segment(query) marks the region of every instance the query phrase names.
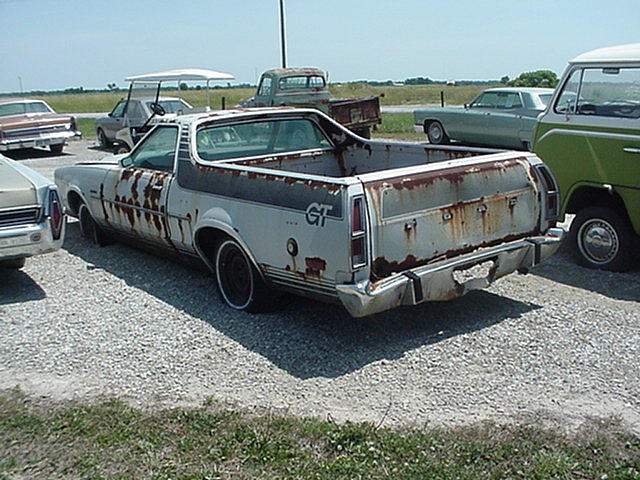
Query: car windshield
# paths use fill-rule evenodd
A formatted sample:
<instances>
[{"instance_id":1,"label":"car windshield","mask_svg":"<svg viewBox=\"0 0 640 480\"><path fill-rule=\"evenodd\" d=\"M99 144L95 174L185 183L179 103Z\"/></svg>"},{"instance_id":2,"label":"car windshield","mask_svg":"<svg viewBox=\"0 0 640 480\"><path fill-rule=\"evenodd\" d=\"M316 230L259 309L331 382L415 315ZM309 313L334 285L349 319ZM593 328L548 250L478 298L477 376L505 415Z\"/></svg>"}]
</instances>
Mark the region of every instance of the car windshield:
<instances>
[{"instance_id":1,"label":"car windshield","mask_svg":"<svg viewBox=\"0 0 640 480\"><path fill-rule=\"evenodd\" d=\"M166 113L176 113L185 112L193 108L188 104L182 100L159 100L159 104L163 107ZM153 102L151 101L145 102L149 108Z\"/></svg>"},{"instance_id":2,"label":"car windshield","mask_svg":"<svg viewBox=\"0 0 640 480\"><path fill-rule=\"evenodd\" d=\"M16 102L14 103L0 104L0 117L5 116L16 115L20 115L28 113L51 113L51 111L44 102Z\"/></svg>"}]
</instances>

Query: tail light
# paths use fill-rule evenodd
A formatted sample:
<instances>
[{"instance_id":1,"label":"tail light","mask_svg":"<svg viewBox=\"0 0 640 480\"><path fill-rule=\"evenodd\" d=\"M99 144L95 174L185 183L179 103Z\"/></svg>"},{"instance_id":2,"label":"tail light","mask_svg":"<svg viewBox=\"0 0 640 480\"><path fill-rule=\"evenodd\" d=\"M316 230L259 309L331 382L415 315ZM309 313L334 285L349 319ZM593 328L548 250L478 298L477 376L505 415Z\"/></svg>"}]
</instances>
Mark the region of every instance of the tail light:
<instances>
[{"instance_id":1,"label":"tail light","mask_svg":"<svg viewBox=\"0 0 640 480\"><path fill-rule=\"evenodd\" d=\"M546 194L546 205L545 220L550 221L558 220L560 207L560 196L558 187L554 177L550 169L545 164L540 164L535 167L544 186Z\"/></svg>"},{"instance_id":2,"label":"tail light","mask_svg":"<svg viewBox=\"0 0 640 480\"><path fill-rule=\"evenodd\" d=\"M367 261L366 236L366 222L363 197L356 197L352 200L351 223L351 262L354 269L366 265Z\"/></svg>"},{"instance_id":3,"label":"tail light","mask_svg":"<svg viewBox=\"0 0 640 480\"><path fill-rule=\"evenodd\" d=\"M46 210L46 213L50 220L53 240L57 240L60 239L64 221L64 217L61 203L57 191L54 189L50 189L48 195Z\"/></svg>"}]
</instances>

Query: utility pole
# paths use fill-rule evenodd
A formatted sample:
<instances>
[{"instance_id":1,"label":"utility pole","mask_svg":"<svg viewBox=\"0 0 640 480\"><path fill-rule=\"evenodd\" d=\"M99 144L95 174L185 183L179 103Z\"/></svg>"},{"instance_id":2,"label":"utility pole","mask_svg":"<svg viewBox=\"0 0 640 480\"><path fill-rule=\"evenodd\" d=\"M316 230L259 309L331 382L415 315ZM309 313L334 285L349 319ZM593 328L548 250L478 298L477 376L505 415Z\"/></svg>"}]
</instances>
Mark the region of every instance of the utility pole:
<instances>
[{"instance_id":1,"label":"utility pole","mask_svg":"<svg viewBox=\"0 0 640 480\"><path fill-rule=\"evenodd\" d=\"M20 76L18 76L20 89L21 94L23 94L23 84L22 77Z\"/></svg>"},{"instance_id":2,"label":"utility pole","mask_svg":"<svg viewBox=\"0 0 640 480\"><path fill-rule=\"evenodd\" d=\"M279 0L280 10L280 19L281 41L281 50L282 68L286 68L287 64L286 59L286 49L285 26L285 17L284 4L284 0Z\"/></svg>"}]
</instances>

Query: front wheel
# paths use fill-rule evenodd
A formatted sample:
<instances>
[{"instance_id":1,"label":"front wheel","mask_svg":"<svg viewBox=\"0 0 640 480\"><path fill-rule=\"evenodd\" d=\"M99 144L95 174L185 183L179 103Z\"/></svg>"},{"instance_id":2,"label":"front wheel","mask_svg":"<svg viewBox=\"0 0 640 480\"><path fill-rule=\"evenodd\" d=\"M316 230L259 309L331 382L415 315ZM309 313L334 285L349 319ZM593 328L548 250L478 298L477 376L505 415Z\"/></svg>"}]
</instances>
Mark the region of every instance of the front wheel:
<instances>
[{"instance_id":1,"label":"front wheel","mask_svg":"<svg viewBox=\"0 0 640 480\"><path fill-rule=\"evenodd\" d=\"M578 212L571 225L569 237L574 257L577 263L585 267L589 268L620 272L629 270L632 266L634 244L636 237L628 220L614 209L607 207L588 207Z\"/></svg>"},{"instance_id":2,"label":"front wheel","mask_svg":"<svg viewBox=\"0 0 640 480\"><path fill-rule=\"evenodd\" d=\"M441 123L437 121L433 121L428 125L427 130L427 136L431 144L444 144L449 143L449 137L447 136Z\"/></svg>"},{"instance_id":3,"label":"front wheel","mask_svg":"<svg viewBox=\"0 0 640 480\"><path fill-rule=\"evenodd\" d=\"M273 294L266 285L255 267L239 244L234 240L229 239L224 241L218 249L216 254L215 269L219 292L223 301L232 308L249 312L259 312L268 310L272 305Z\"/></svg>"},{"instance_id":4,"label":"front wheel","mask_svg":"<svg viewBox=\"0 0 640 480\"><path fill-rule=\"evenodd\" d=\"M112 146L112 144L108 139L106 135L103 130L100 127L97 131L97 135L100 148L106 149Z\"/></svg>"},{"instance_id":5,"label":"front wheel","mask_svg":"<svg viewBox=\"0 0 640 480\"><path fill-rule=\"evenodd\" d=\"M102 246L112 243L112 241L108 234L98 225L92 217L88 208L84 203L80 207L78 216L80 225L81 235L95 245Z\"/></svg>"}]
</instances>

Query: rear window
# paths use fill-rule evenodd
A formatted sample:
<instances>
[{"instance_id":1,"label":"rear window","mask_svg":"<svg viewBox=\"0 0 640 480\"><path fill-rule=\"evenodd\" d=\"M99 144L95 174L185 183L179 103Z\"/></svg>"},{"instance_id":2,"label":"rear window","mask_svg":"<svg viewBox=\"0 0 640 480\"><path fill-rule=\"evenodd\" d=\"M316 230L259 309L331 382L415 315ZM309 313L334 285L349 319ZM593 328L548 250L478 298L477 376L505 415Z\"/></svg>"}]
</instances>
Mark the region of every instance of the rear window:
<instances>
[{"instance_id":1,"label":"rear window","mask_svg":"<svg viewBox=\"0 0 640 480\"><path fill-rule=\"evenodd\" d=\"M309 76L294 76L284 77L279 80L279 89L284 90L311 89L322 88L325 86L325 81L323 77L318 75L313 75Z\"/></svg>"},{"instance_id":2,"label":"rear window","mask_svg":"<svg viewBox=\"0 0 640 480\"><path fill-rule=\"evenodd\" d=\"M266 155L305 150L332 148L331 144L317 125L308 119L293 119L289 120L277 120L253 122L223 126L204 127L196 133L196 144L198 155L204 160L210 161Z\"/></svg>"},{"instance_id":3,"label":"rear window","mask_svg":"<svg viewBox=\"0 0 640 480\"><path fill-rule=\"evenodd\" d=\"M551 100L552 96L552 94L540 94L539 97L542 103L546 106L548 106Z\"/></svg>"},{"instance_id":4,"label":"rear window","mask_svg":"<svg viewBox=\"0 0 640 480\"><path fill-rule=\"evenodd\" d=\"M0 104L0 117L4 116L15 115L19 115L29 113L49 113L52 111L42 102L15 102L17 103Z\"/></svg>"}]
</instances>

